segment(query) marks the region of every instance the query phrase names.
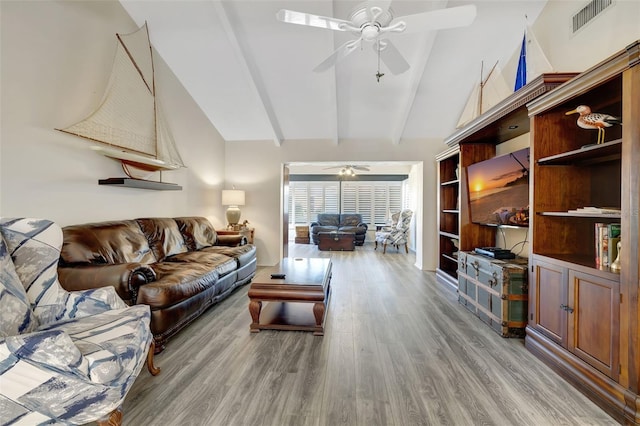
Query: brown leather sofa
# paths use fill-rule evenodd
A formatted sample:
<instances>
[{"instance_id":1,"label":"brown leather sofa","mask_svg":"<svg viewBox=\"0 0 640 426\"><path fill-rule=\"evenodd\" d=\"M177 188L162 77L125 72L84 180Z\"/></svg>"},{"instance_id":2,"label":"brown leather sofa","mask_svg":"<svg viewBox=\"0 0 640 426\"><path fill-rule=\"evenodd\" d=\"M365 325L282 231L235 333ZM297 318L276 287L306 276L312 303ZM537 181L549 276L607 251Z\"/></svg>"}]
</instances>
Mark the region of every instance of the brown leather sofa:
<instances>
[{"instance_id":1,"label":"brown leather sofa","mask_svg":"<svg viewBox=\"0 0 640 426\"><path fill-rule=\"evenodd\" d=\"M146 218L75 225L63 228L63 245L58 269L60 282L65 289L72 291L112 285L127 304L148 304L151 309L151 330L154 336L157 352L162 351L168 339L214 304L228 296L235 288L249 282L256 273L256 250L254 246L246 243L246 238L239 235L218 235L209 221L202 217L184 217L180 218Z\"/></svg>"}]
</instances>

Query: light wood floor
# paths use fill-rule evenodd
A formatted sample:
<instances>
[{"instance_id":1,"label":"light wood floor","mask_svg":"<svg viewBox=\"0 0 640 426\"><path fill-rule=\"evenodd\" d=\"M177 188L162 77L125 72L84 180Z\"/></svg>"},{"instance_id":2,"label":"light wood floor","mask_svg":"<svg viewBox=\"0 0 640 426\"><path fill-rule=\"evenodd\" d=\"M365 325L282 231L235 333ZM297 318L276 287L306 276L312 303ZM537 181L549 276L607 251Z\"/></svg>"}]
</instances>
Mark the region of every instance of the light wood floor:
<instances>
[{"instance_id":1,"label":"light wood floor","mask_svg":"<svg viewBox=\"0 0 640 426\"><path fill-rule=\"evenodd\" d=\"M290 245L290 256L309 257L331 257L333 264L332 292L324 337L317 337L305 332L265 331L249 334L248 286L242 287L229 298L215 306L170 341L166 350L155 359L162 373L154 378L144 369L125 400L123 424L129 425L537 425L611 425L615 421L528 352L520 339L502 339L458 303L455 293L437 283L432 272L419 271L413 265L416 257L392 250L384 255L369 243L353 252L321 252L309 245Z\"/></svg>"}]
</instances>

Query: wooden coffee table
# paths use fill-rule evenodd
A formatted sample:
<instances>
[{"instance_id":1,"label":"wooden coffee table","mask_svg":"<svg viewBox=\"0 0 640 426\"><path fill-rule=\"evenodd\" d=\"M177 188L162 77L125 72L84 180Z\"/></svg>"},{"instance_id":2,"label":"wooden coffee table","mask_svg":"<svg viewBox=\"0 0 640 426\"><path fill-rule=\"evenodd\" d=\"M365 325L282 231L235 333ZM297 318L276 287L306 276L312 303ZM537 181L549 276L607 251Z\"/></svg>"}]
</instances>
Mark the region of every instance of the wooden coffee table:
<instances>
[{"instance_id":1,"label":"wooden coffee table","mask_svg":"<svg viewBox=\"0 0 640 426\"><path fill-rule=\"evenodd\" d=\"M249 332L256 333L263 329L313 331L314 335L324 335L324 322L330 294L330 285L332 265L330 259L312 258L285 258L277 266L260 269L252 281L248 294L250 300L249 309L252 319ZM271 274L286 274L284 279L272 279Z\"/></svg>"}]
</instances>

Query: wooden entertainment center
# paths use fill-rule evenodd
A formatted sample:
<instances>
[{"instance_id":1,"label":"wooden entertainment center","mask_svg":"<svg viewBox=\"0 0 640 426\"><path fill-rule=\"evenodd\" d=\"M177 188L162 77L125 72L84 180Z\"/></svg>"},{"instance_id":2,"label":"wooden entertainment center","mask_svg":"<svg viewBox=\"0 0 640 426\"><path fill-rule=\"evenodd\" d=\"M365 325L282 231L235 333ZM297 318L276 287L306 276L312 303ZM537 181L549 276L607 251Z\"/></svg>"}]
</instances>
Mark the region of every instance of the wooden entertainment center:
<instances>
[{"instance_id":1,"label":"wooden entertainment center","mask_svg":"<svg viewBox=\"0 0 640 426\"><path fill-rule=\"evenodd\" d=\"M561 74L543 74L487 111L447 138L445 142L450 148L436 157L438 164L438 206L439 258L436 273L438 280L454 287L458 286L458 260L455 254L457 250L472 251L475 247L495 246L496 228L472 223L470 219L466 167L472 164L495 157L497 145L528 133L530 125L526 103L552 90L576 75L574 72Z\"/></svg>"},{"instance_id":2,"label":"wooden entertainment center","mask_svg":"<svg viewBox=\"0 0 640 426\"><path fill-rule=\"evenodd\" d=\"M524 112L530 120L524 132L530 132L530 214L529 311L525 342L526 347L621 423L640 426L640 259L639 255L640 167L640 41L636 41L613 56L546 93L524 101L527 105L515 103L512 110L494 119L488 117L519 97L520 90L446 140L450 148L437 158L439 166L439 260L437 275L439 281L453 285L457 282L455 248L450 239L456 238L460 251L495 244L495 230L469 222L465 166L495 155L490 146L502 142L501 134L510 122ZM595 223L621 223L620 270L597 266L595 259ZM622 117L623 125L606 128L605 144L596 144L598 131L579 128L576 123L577 115L565 115L580 105L587 105L594 111ZM589 206L620 208L620 214L575 213L576 209ZM455 175L456 164L460 164L458 179ZM460 208L455 204L459 196Z\"/></svg>"},{"instance_id":3,"label":"wooden entertainment center","mask_svg":"<svg viewBox=\"0 0 640 426\"><path fill-rule=\"evenodd\" d=\"M640 425L640 303L638 298L640 285L638 246L639 240L638 216L640 197L640 40L549 94L530 103L532 167L532 247L530 261L530 315L525 344L528 349L542 359L619 421L630 424ZM595 222L621 223L621 270L617 271L597 266L595 260ZM607 128L605 144L596 145L597 132L576 127L575 118L568 120L565 112L585 104L595 111L622 117L623 125ZM622 213L609 215L568 212L584 206L618 206Z\"/></svg>"}]
</instances>

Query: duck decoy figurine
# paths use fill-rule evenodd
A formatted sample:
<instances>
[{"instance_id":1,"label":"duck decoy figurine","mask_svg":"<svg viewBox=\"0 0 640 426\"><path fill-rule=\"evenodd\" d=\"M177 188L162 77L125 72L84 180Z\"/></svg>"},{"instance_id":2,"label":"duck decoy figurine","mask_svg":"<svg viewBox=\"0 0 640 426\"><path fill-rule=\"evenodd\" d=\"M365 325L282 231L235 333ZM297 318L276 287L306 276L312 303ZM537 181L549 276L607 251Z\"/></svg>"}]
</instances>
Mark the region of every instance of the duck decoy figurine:
<instances>
[{"instance_id":1,"label":"duck decoy figurine","mask_svg":"<svg viewBox=\"0 0 640 426\"><path fill-rule=\"evenodd\" d=\"M565 113L568 115L576 113L580 114L576 124L583 129L598 129L598 135L597 144L604 143L605 131L605 127L610 127L614 124L622 124L621 118L602 113L592 113L591 108L585 105L580 105L575 109Z\"/></svg>"}]
</instances>

